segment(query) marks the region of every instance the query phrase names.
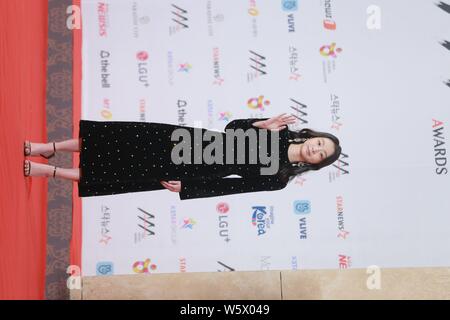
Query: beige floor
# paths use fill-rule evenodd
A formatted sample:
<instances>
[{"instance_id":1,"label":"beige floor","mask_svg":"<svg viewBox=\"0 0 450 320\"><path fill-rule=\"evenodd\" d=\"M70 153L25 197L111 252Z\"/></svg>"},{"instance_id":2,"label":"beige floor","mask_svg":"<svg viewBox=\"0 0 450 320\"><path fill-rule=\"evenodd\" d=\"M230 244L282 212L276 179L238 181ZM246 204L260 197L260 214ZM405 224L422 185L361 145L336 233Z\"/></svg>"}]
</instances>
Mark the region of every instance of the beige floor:
<instances>
[{"instance_id":1,"label":"beige floor","mask_svg":"<svg viewBox=\"0 0 450 320\"><path fill-rule=\"evenodd\" d=\"M81 290L71 290L71 299L83 299L87 300L106 299L191 299L196 300L221 299L253 299L264 300L273 299L277 300L308 299L450 299L450 268L405 268L401 269L369 269L286 271L225 272L136 275L93 277L83 277Z\"/></svg>"}]
</instances>

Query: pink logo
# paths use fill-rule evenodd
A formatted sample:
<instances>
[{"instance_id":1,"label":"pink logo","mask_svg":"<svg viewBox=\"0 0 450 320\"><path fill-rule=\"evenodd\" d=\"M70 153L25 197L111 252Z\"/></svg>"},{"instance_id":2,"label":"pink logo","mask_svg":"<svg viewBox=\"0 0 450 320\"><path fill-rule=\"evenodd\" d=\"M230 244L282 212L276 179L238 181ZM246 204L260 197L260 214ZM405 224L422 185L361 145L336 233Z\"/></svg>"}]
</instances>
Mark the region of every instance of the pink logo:
<instances>
[{"instance_id":1,"label":"pink logo","mask_svg":"<svg viewBox=\"0 0 450 320\"><path fill-rule=\"evenodd\" d=\"M264 110L264 106L268 106L270 105L270 101L269 100L265 100L263 95L260 95L260 96L256 98L252 98L248 99L247 104L248 107L252 109L257 109Z\"/></svg>"},{"instance_id":2,"label":"pink logo","mask_svg":"<svg viewBox=\"0 0 450 320\"><path fill-rule=\"evenodd\" d=\"M156 264L151 263L151 260L149 259L144 260L146 261L138 261L133 264L133 271L136 273L142 274L143 273L150 273L151 271L155 271L157 268Z\"/></svg>"},{"instance_id":3,"label":"pink logo","mask_svg":"<svg viewBox=\"0 0 450 320\"><path fill-rule=\"evenodd\" d=\"M216 209L219 213L225 214L226 213L229 211L229 206L228 204L224 202L219 202L221 203L217 204Z\"/></svg>"},{"instance_id":4,"label":"pink logo","mask_svg":"<svg viewBox=\"0 0 450 320\"><path fill-rule=\"evenodd\" d=\"M336 23L332 20L327 19L323 21L324 28L330 30L336 30Z\"/></svg>"},{"instance_id":5,"label":"pink logo","mask_svg":"<svg viewBox=\"0 0 450 320\"><path fill-rule=\"evenodd\" d=\"M340 231L338 234L338 238L346 239L349 234L349 232L344 230Z\"/></svg>"},{"instance_id":6,"label":"pink logo","mask_svg":"<svg viewBox=\"0 0 450 320\"><path fill-rule=\"evenodd\" d=\"M138 52L136 56L138 60L142 61L146 61L148 58L148 53L145 51L141 51L139 52Z\"/></svg>"},{"instance_id":7,"label":"pink logo","mask_svg":"<svg viewBox=\"0 0 450 320\"><path fill-rule=\"evenodd\" d=\"M342 51L342 49L338 47L336 47L336 43L332 43L331 45L323 45L320 49L320 53L322 56L329 57L337 58L337 53L341 53Z\"/></svg>"}]
</instances>

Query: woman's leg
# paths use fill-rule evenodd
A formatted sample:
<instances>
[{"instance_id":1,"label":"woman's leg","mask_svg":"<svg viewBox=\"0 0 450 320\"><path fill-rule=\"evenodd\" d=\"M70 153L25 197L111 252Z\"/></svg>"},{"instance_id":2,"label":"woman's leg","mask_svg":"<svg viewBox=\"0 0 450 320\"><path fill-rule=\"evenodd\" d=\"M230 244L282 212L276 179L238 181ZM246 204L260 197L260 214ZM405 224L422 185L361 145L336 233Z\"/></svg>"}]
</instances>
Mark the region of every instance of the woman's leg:
<instances>
[{"instance_id":1,"label":"woman's leg","mask_svg":"<svg viewBox=\"0 0 450 320\"><path fill-rule=\"evenodd\" d=\"M75 152L79 152L81 144L81 138L79 139L72 139L55 142L55 147L56 151ZM35 143L31 142L31 147L32 155L40 155L38 154L50 155L53 151L53 142L45 143Z\"/></svg>"},{"instance_id":2,"label":"woman's leg","mask_svg":"<svg viewBox=\"0 0 450 320\"><path fill-rule=\"evenodd\" d=\"M58 142L55 143L55 147L57 151L80 152L81 139L75 138L77 139L71 139ZM50 144L51 148L53 147L51 143Z\"/></svg>"},{"instance_id":3,"label":"woman's leg","mask_svg":"<svg viewBox=\"0 0 450 320\"><path fill-rule=\"evenodd\" d=\"M57 167L55 176L58 178L61 178L75 181L79 181L80 175L80 169L78 168L63 168Z\"/></svg>"},{"instance_id":4,"label":"woman's leg","mask_svg":"<svg viewBox=\"0 0 450 320\"><path fill-rule=\"evenodd\" d=\"M49 177L49 178L53 177L54 167L55 166L42 163L30 161L31 170L30 172L30 176L37 177ZM57 167L56 170L55 178L59 178L77 181L79 181L80 175L80 168L65 168ZM27 164L24 165L27 166Z\"/></svg>"}]
</instances>

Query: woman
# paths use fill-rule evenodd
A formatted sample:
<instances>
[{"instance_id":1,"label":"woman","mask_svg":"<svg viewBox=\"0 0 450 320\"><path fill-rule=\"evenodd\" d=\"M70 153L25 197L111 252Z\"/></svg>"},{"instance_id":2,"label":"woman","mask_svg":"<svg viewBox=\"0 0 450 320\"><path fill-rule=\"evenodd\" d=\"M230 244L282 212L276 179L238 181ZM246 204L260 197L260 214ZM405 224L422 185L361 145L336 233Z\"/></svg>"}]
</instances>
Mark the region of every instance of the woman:
<instances>
[{"instance_id":1,"label":"woman","mask_svg":"<svg viewBox=\"0 0 450 320\"><path fill-rule=\"evenodd\" d=\"M227 124L223 133L206 129L151 122L101 121L80 120L79 138L48 144L31 143L27 140L24 145L24 155L39 155L49 159L58 151L80 151L80 168L67 169L24 160L24 176L52 176L78 181L79 196L84 197L106 195L153 190L167 189L173 192L178 192L181 200L209 197L240 193L279 190L283 188L296 176L310 170L318 170L331 164L339 158L341 151L338 138L331 134L304 128L298 132L288 130L287 125L295 122L295 117L283 114L272 118L256 119L236 119ZM259 129L267 129L266 143L274 136L278 139L277 170L276 174L261 175L261 168L267 168L267 164L260 161L242 164L237 161L230 163L187 163L175 164L171 155L178 142L171 140L174 130L183 128L192 135L210 133L222 135L223 141L230 141L231 150L239 150L238 139L226 140L230 130L242 129L246 131L251 128L260 133ZM245 159L248 160L255 146L245 143ZM262 135L256 134L258 151L263 142ZM207 141L201 141L202 150L208 145ZM232 153L233 161L239 155ZM221 155L225 160L227 151ZM230 175L238 175L241 177L226 177ZM269 142L268 150L272 149Z\"/></svg>"}]
</instances>

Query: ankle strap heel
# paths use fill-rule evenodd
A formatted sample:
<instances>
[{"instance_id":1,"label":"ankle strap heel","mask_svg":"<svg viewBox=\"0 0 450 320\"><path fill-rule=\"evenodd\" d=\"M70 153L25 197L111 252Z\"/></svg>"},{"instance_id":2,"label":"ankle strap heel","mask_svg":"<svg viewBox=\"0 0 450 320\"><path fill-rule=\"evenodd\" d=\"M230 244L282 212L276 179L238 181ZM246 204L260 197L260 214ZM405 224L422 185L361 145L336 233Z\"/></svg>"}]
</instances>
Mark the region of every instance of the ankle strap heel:
<instances>
[{"instance_id":1,"label":"ankle strap heel","mask_svg":"<svg viewBox=\"0 0 450 320\"><path fill-rule=\"evenodd\" d=\"M56 149L55 142L53 142L53 149L54 149L52 154L48 156L46 156L42 154L40 154L41 156L47 159L49 159L55 156L56 152Z\"/></svg>"}]
</instances>

